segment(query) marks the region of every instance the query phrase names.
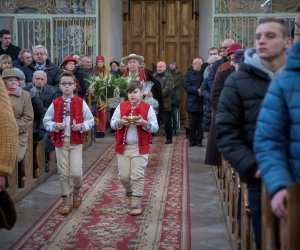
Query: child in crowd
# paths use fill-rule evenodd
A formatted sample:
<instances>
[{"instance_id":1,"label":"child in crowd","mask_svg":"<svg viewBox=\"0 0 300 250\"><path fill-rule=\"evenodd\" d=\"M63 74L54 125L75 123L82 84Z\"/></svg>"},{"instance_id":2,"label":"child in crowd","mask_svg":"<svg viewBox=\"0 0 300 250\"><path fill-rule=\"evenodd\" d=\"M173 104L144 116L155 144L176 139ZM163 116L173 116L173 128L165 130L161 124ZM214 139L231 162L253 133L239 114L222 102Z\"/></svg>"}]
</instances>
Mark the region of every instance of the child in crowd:
<instances>
[{"instance_id":1,"label":"child in crowd","mask_svg":"<svg viewBox=\"0 0 300 250\"><path fill-rule=\"evenodd\" d=\"M0 75L2 74L3 70L7 69L11 69L12 67L12 60L10 56L6 54L2 54L1 56L0 54Z\"/></svg>"},{"instance_id":2,"label":"child in crowd","mask_svg":"<svg viewBox=\"0 0 300 250\"><path fill-rule=\"evenodd\" d=\"M73 74L67 72L63 72L60 77L60 81L59 86L63 94L62 96L54 100L47 111L43 121L46 129L51 132L51 135L55 145L58 170L60 177L60 183L63 201L63 206L59 209L62 215L70 214L72 207L77 208L82 204L82 198L80 194L80 188L82 185L82 144L84 143L86 132L92 128L94 124L94 118L88 106L84 100L73 93L76 88L75 81ZM73 183L73 205L72 202L72 188L71 183Z\"/></svg>"},{"instance_id":3,"label":"child in crowd","mask_svg":"<svg viewBox=\"0 0 300 250\"><path fill-rule=\"evenodd\" d=\"M158 130L157 118L153 109L150 105L142 100L142 86L138 80L131 80L128 84L127 89L128 97L128 101L121 102L116 109L111 120L111 128L117 130L116 135L116 150L118 158L118 163L119 177L122 184L126 191L126 199L129 200L131 196L131 215L137 215L142 214L141 203L144 187L144 176L149 154L150 146L149 144L152 138L151 133L156 133ZM138 118L135 120L130 120L131 115Z\"/></svg>"}]
</instances>

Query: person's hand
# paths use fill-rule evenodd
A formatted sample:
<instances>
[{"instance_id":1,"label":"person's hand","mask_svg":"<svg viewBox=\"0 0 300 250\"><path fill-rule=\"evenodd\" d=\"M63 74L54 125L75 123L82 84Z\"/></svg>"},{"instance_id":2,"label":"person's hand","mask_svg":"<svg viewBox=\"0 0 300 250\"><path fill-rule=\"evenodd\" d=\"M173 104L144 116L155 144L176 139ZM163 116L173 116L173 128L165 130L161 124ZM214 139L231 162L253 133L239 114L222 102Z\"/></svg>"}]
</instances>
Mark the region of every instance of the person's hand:
<instances>
[{"instance_id":1,"label":"person's hand","mask_svg":"<svg viewBox=\"0 0 300 250\"><path fill-rule=\"evenodd\" d=\"M137 126L141 126L146 127L147 126L147 122L145 121L141 115L139 115L139 120L137 120L134 124Z\"/></svg>"},{"instance_id":2,"label":"person's hand","mask_svg":"<svg viewBox=\"0 0 300 250\"><path fill-rule=\"evenodd\" d=\"M129 126L129 122L128 121L126 118L127 118L127 116L123 116L118 122L119 125L122 126Z\"/></svg>"},{"instance_id":3,"label":"person's hand","mask_svg":"<svg viewBox=\"0 0 300 250\"><path fill-rule=\"evenodd\" d=\"M261 178L261 174L260 170L257 170L255 174L255 178Z\"/></svg>"},{"instance_id":4,"label":"person's hand","mask_svg":"<svg viewBox=\"0 0 300 250\"><path fill-rule=\"evenodd\" d=\"M199 87L197 90L198 95L201 96L201 89Z\"/></svg>"},{"instance_id":5,"label":"person's hand","mask_svg":"<svg viewBox=\"0 0 300 250\"><path fill-rule=\"evenodd\" d=\"M286 205L286 201L288 194L288 193L287 189L283 189L279 191L273 196L273 197L271 201L271 205L273 213L279 218L287 218L288 215Z\"/></svg>"},{"instance_id":6,"label":"person's hand","mask_svg":"<svg viewBox=\"0 0 300 250\"><path fill-rule=\"evenodd\" d=\"M0 176L0 191L5 190L5 176Z\"/></svg>"},{"instance_id":7,"label":"person's hand","mask_svg":"<svg viewBox=\"0 0 300 250\"><path fill-rule=\"evenodd\" d=\"M72 129L74 131L80 131L82 128L82 123L78 124L76 124L76 120L75 119L73 120Z\"/></svg>"},{"instance_id":8,"label":"person's hand","mask_svg":"<svg viewBox=\"0 0 300 250\"><path fill-rule=\"evenodd\" d=\"M66 126L66 124L62 123L56 123L56 125L55 125L57 129L61 130L65 130Z\"/></svg>"}]
</instances>

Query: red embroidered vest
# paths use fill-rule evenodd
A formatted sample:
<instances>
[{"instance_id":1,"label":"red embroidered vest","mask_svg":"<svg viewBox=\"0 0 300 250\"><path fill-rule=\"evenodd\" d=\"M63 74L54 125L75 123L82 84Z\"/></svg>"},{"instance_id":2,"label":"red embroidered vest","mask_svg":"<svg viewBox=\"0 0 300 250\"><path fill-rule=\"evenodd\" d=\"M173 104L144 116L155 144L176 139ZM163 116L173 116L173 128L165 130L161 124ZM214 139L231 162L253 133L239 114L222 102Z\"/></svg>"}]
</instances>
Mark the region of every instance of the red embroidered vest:
<instances>
[{"instance_id":1,"label":"red embroidered vest","mask_svg":"<svg viewBox=\"0 0 300 250\"><path fill-rule=\"evenodd\" d=\"M83 112L82 108L83 104L83 99L77 96L75 96L71 99L69 114L70 112L70 126L72 126L74 119L76 122L76 124L83 123L84 119L83 116ZM53 121L61 123L66 116L67 108L67 102L64 101L62 97L60 97L53 100L54 110L54 117ZM81 133L78 131L74 131L70 128L70 144L83 144L86 136L86 133ZM63 146L64 136L64 130L60 130L57 132L51 132L51 135L53 140L56 147L61 147Z\"/></svg>"},{"instance_id":2,"label":"red embroidered vest","mask_svg":"<svg viewBox=\"0 0 300 250\"><path fill-rule=\"evenodd\" d=\"M134 115L139 115L139 114L144 118L142 119L147 120L148 113L150 105L147 103L143 101L141 101L138 107L134 109L132 109L129 101L125 101L120 103L120 112L121 112L120 116L127 116L131 114ZM151 133L150 133L142 128L142 126L137 126L138 143L139 151L140 154L145 154L149 153L150 149L150 145L149 142L151 141L152 137ZM123 154L124 150L125 150L126 142L128 127L124 126L122 128L117 130L116 135L116 145L115 149L116 153Z\"/></svg>"}]
</instances>

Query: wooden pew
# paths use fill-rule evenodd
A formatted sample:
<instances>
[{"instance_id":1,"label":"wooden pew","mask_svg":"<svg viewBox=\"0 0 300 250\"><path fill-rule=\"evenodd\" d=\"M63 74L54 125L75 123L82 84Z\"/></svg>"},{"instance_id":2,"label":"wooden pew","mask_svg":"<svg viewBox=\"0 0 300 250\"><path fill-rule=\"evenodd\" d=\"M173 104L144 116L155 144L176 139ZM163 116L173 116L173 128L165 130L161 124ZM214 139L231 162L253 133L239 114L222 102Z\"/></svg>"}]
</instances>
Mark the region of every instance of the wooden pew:
<instances>
[{"instance_id":1,"label":"wooden pew","mask_svg":"<svg viewBox=\"0 0 300 250\"><path fill-rule=\"evenodd\" d=\"M33 142L33 174L34 178L38 178L42 177L45 173L45 142L44 140L40 140L40 141Z\"/></svg>"},{"instance_id":2,"label":"wooden pew","mask_svg":"<svg viewBox=\"0 0 300 250\"><path fill-rule=\"evenodd\" d=\"M222 165L218 170L218 180L220 191L221 198L223 202L224 213L226 216L227 225L232 238L233 244L235 250L255 250L254 236L253 229L251 221L251 215L248 200L247 183L241 183L239 177L238 172L233 169L228 162L223 159Z\"/></svg>"},{"instance_id":3,"label":"wooden pew","mask_svg":"<svg viewBox=\"0 0 300 250\"><path fill-rule=\"evenodd\" d=\"M262 190L262 249L271 250L300 250L300 239L299 235L300 229L300 185L296 184L291 184L288 188L289 195L287 199L288 219L278 219L273 213L271 209L270 200L267 193L264 184Z\"/></svg>"}]
</instances>

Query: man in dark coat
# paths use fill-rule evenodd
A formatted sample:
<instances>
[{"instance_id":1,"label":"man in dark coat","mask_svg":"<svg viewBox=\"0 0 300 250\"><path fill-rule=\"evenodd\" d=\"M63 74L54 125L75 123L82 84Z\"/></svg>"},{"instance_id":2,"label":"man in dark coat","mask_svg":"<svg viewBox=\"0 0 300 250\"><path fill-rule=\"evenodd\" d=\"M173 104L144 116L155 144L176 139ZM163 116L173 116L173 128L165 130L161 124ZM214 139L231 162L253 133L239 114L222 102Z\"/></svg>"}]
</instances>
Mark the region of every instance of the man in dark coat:
<instances>
[{"instance_id":1,"label":"man in dark coat","mask_svg":"<svg viewBox=\"0 0 300 250\"><path fill-rule=\"evenodd\" d=\"M203 60L200 58L195 58L192 63L193 69L189 70L186 75L184 82L184 88L187 94L186 103L186 111L188 112L189 122L189 147L197 146L202 147L203 131L202 125L203 119L203 98L201 94L201 85L203 81L203 70L201 70L201 65L203 64Z\"/></svg>"},{"instance_id":2,"label":"man in dark coat","mask_svg":"<svg viewBox=\"0 0 300 250\"><path fill-rule=\"evenodd\" d=\"M172 128L172 121L171 112L172 108L171 103L171 96L174 84L174 81L172 76L166 69L166 63L163 61L161 61L157 63L156 72L155 71L154 76L160 83L160 85L162 90L162 94L164 109L163 118L165 126L164 125L165 131L166 140L165 144L171 144L172 142L172 135L173 137Z\"/></svg>"},{"instance_id":3,"label":"man in dark coat","mask_svg":"<svg viewBox=\"0 0 300 250\"><path fill-rule=\"evenodd\" d=\"M32 82L33 73L38 70L42 70L46 72L47 76L47 83L50 85L55 86L59 84L59 77L62 71L60 69L57 65L51 62L48 58L48 51L46 47L42 45L38 45L33 48L33 59L34 59L30 64L26 65L23 67L23 71L26 77L26 82Z\"/></svg>"},{"instance_id":4,"label":"man in dark coat","mask_svg":"<svg viewBox=\"0 0 300 250\"><path fill-rule=\"evenodd\" d=\"M12 38L11 34L9 30L4 29L0 31L0 39L1 37L0 46L0 55L5 54L9 55L12 59L12 61L16 60L18 57L19 53L21 49L19 47L15 46L11 43Z\"/></svg>"},{"instance_id":5,"label":"man in dark coat","mask_svg":"<svg viewBox=\"0 0 300 250\"><path fill-rule=\"evenodd\" d=\"M271 80L281 69L284 65L286 58L286 50L290 45L289 28L284 20L273 18L266 18L260 20L259 24L256 29L256 36L255 49L247 49L244 55L244 61L240 66L240 70L233 73L227 78L219 100L216 118L216 125L217 145L219 150L225 159L229 161L230 165L238 171L241 181L247 183L249 203L257 250L261 250L261 181L253 149L254 131L256 126L256 122L260 107Z\"/></svg>"}]
</instances>

